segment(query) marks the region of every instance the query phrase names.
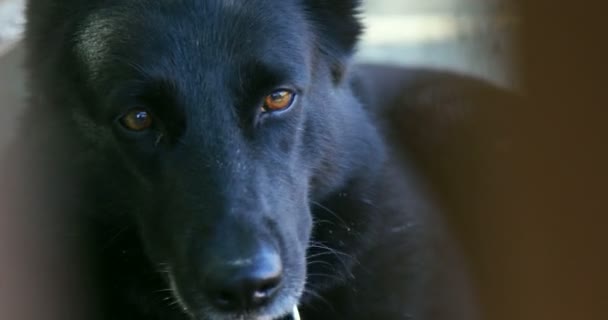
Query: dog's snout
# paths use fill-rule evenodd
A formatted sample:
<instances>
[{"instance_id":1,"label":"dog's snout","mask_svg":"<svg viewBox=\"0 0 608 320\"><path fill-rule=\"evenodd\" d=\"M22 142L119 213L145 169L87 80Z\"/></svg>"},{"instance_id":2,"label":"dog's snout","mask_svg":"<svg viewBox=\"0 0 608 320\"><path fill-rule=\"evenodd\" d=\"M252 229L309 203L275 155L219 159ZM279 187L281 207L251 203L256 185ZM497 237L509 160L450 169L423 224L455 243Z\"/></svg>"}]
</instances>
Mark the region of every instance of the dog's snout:
<instances>
[{"instance_id":1,"label":"dog's snout","mask_svg":"<svg viewBox=\"0 0 608 320\"><path fill-rule=\"evenodd\" d=\"M256 309L270 302L281 285L283 268L279 254L276 251L267 249L259 251L254 257L225 262L226 263L218 264L212 270L208 270L206 282L206 291L209 301L216 307L225 311L239 311Z\"/></svg>"}]
</instances>

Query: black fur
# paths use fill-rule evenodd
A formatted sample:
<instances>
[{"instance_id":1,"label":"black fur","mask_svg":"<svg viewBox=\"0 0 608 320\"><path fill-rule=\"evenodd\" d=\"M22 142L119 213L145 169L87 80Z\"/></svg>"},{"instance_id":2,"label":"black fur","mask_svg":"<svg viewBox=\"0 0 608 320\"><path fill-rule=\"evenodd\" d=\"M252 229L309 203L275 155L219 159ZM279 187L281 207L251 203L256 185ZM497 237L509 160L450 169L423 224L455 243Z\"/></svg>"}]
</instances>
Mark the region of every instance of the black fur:
<instances>
[{"instance_id":1,"label":"black fur","mask_svg":"<svg viewBox=\"0 0 608 320\"><path fill-rule=\"evenodd\" d=\"M26 39L31 105L23 132L57 174L70 173L60 206L72 212L83 232L77 235L89 261L91 287L101 319L247 319L283 317L298 300L303 319L467 319L472 317L470 296L463 273L425 190L396 141L384 138L383 104L353 69L349 61L362 28L356 17L359 1L291 0L112 0L30 0L27 8L28 24ZM275 300L261 308L240 312L223 312L212 307L204 293L214 264L229 256L250 255L261 250L259 243L269 244L279 252L285 277ZM142 133L127 132L117 120L132 107L145 107L156 116L153 129ZM259 113L264 96L285 85L298 93L294 105L284 112ZM170 278L174 279L183 304L173 304L169 289ZM38 130L29 129L36 122Z\"/></svg>"}]
</instances>

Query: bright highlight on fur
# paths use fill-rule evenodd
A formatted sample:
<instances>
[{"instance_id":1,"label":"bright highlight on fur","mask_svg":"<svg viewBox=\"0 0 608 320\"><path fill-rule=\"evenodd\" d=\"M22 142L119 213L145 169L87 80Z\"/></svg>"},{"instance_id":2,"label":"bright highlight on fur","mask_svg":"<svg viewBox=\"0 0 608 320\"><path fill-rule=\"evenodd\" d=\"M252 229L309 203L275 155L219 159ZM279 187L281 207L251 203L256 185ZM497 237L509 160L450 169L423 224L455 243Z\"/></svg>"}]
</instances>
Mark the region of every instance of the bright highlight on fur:
<instances>
[{"instance_id":1,"label":"bright highlight on fur","mask_svg":"<svg viewBox=\"0 0 608 320\"><path fill-rule=\"evenodd\" d=\"M294 306L292 314L293 320L300 320L300 318L299 311L297 306L298 305Z\"/></svg>"}]
</instances>

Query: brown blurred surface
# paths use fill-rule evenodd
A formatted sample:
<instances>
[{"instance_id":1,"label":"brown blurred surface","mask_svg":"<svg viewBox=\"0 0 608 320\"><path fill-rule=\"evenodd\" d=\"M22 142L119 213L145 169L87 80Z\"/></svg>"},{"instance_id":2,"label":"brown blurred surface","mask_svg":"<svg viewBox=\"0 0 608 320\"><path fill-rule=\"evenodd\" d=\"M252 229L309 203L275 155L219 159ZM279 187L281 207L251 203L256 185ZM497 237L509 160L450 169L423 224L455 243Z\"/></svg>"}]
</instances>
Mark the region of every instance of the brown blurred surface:
<instances>
[{"instance_id":1,"label":"brown blurred surface","mask_svg":"<svg viewBox=\"0 0 608 320\"><path fill-rule=\"evenodd\" d=\"M606 98L607 52L605 13L608 9L608 2L588 1L559 3L548 1L521 1L524 16L522 49L524 84L528 99L523 109L513 112L512 132L515 136L512 153L506 157L484 159L494 173L478 182L485 187L477 203L470 203L470 218L475 220L483 242L475 245L481 254L475 258L480 274L482 299L487 307L487 319L497 320L588 319L608 319L605 303L608 299L607 227L608 223L607 189L608 142L607 125L608 115Z\"/></svg>"}]
</instances>

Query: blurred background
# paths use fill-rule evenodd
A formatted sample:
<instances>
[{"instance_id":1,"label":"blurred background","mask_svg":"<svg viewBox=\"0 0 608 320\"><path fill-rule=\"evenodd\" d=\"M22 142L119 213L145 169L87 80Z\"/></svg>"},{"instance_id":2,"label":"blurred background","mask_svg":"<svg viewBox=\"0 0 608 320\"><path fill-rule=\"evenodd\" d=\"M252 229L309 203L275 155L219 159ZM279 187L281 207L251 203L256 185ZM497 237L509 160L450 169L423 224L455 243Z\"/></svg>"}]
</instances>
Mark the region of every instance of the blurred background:
<instances>
[{"instance_id":1,"label":"blurred background","mask_svg":"<svg viewBox=\"0 0 608 320\"><path fill-rule=\"evenodd\" d=\"M558 2L536 0L516 1L482 0L366 0L363 18L367 28L357 56L358 60L447 69L478 76L503 87L523 89L526 93L526 101L512 112L509 122L513 137L510 153L499 157L481 154L485 175L473 182L479 189L467 207L471 228L466 230L480 240L465 247L473 264L486 320L608 319L605 303L608 299L608 230L608 169L608 105L605 86L608 70L605 14L608 4L601 1ZM23 22L21 15L23 0L0 0L0 148L11 138L23 93L20 61L22 52L18 42ZM463 173L454 179L471 180ZM498 123L507 119L493 119Z\"/></svg>"}]
</instances>

